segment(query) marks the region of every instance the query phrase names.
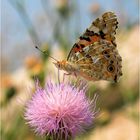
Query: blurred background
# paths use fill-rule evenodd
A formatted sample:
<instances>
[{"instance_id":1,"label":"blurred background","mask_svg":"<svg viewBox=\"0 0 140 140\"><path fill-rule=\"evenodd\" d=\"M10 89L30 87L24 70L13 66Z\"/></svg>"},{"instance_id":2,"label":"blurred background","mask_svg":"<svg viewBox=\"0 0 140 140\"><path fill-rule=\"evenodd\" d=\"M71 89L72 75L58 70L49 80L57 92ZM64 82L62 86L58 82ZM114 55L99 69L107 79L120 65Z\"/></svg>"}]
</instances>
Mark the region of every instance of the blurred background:
<instances>
[{"instance_id":1,"label":"blurred background","mask_svg":"<svg viewBox=\"0 0 140 140\"><path fill-rule=\"evenodd\" d=\"M1 2L1 46L1 94L0 98L1 112L1 140L44 140L44 138L37 137L24 121L24 106L30 95L28 90L34 86L34 79L37 77L41 81L42 87L47 76L51 74L54 79L57 80L57 69L52 65L53 60L42 54L34 48L35 45L39 46L42 50L47 50L48 54L60 60L65 59L76 40L92 22L94 20L105 12L110 11L115 12L118 18L119 23L119 27L117 31L116 38L118 49L123 60L122 64L123 66L123 75L118 83L114 84L105 81L91 82L90 81L88 95L91 99L95 93L99 93L98 106L100 109L100 114L97 118L93 129L86 133L76 138L76 140L139 140L138 131L139 107L138 72L139 56L138 52L139 42L139 26L138 22L139 18L138 11L139 13L139 0L110 0L106 1L102 0L70 0L25 0L6 0Z\"/></svg>"}]
</instances>

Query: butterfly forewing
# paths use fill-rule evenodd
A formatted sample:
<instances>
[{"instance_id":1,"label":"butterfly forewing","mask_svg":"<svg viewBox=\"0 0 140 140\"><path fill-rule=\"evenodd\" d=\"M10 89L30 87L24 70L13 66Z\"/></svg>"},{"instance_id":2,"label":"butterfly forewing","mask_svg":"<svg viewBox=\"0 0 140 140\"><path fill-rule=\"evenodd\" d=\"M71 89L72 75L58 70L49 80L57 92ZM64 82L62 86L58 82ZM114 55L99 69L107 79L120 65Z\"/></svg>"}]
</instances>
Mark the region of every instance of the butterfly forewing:
<instances>
[{"instance_id":1,"label":"butterfly forewing","mask_svg":"<svg viewBox=\"0 0 140 140\"><path fill-rule=\"evenodd\" d=\"M81 51L82 49L83 48L95 42L97 42L102 39L105 39L111 42L116 46L115 39L114 34L115 36L117 26L118 24L117 18L115 14L111 12L106 12L108 13L104 13L101 18L98 18L94 21L92 23L90 27L86 29L86 31L82 34L84 35L81 35L77 41L73 46L67 58L67 60L71 61L71 57L73 57L74 53Z\"/></svg>"}]
</instances>

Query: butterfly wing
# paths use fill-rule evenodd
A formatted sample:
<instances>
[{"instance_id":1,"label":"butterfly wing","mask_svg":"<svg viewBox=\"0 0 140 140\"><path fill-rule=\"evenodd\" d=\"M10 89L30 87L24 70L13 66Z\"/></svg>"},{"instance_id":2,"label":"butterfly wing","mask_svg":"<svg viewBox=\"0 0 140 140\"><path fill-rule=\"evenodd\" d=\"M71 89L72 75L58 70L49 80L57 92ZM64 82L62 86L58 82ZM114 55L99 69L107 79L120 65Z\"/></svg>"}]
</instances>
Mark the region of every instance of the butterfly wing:
<instances>
[{"instance_id":1,"label":"butterfly wing","mask_svg":"<svg viewBox=\"0 0 140 140\"><path fill-rule=\"evenodd\" d=\"M67 58L67 60L71 60L72 56L73 58L74 53L79 52L82 48L100 40L101 39L105 39L112 43L112 44L116 46L115 39L114 35L116 34L116 28L118 27L118 23L116 15L112 12L107 12L103 14L101 18L98 18L94 21L92 23L89 28L87 28L85 32L81 35L77 41L73 46Z\"/></svg>"},{"instance_id":2,"label":"butterfly wing","mask_svg":"<svg viewBox=\"0 0 140 140\"><path fill-rule=\"evenodd\" d=\"M84 54L83 57L80 53L76 53L75 60L75 65L77 65L79 69L79 74L89 80L97 81L98 80L104 80L113 81L117 82L119 78L122 74L121 67L122 67L121 62L122 61L121 57L118 52L115 46L107 40L101 40L97 42L90 45L91 46L86 46L86 50L88 47L88 52L86 52L84 48L83 52L84 50Z\"/></svg>"},{"instance_id":3,"label":"butterfly wing","mask_svg":"<svg viewBox=\"0 0 140 140\"><path fill-rule=\"evenodd\" d=\"M115 35L118 22L115 14L111 12L108 12L103 14L101 18L97 18L92 24L84 33L74 45L69 54L67 60L79 66L79 74L89 80L100 80L100 79L113 81L117 81L121 74L122 74L121 69L121 58L116 48L115 38L114 35Z\"/></svg>"}]
</instances>

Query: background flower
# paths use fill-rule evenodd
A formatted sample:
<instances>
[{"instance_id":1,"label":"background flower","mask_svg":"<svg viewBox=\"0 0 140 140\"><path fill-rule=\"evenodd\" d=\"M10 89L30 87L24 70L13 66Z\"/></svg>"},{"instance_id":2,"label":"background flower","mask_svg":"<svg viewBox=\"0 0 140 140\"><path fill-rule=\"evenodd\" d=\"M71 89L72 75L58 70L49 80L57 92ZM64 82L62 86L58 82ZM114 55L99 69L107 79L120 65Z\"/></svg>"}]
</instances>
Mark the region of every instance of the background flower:
<instances>
[{"instance_id":1,"label":"background flower","mask_svg":"<svg viewBox=\"0 0 140 140\"><path fill-rule=\"evenodd\" d=\"M36 133L42 135L42 136L47 135L51 136L54 139L67 139L75 137L78 133L84 132L85 129L93 124L93 121L97 113L95 110L97 96L91 101L88 100L85 95L85 86L81 89L76 87L69 84L65 84L63 83L59 84L55 84L50 81L46 83L46 85L45 90L38 86L37 85L35 93L29 102L28 102L26 107L25 118L30 126L33 127Z\"/></svg>"}]
</instances>

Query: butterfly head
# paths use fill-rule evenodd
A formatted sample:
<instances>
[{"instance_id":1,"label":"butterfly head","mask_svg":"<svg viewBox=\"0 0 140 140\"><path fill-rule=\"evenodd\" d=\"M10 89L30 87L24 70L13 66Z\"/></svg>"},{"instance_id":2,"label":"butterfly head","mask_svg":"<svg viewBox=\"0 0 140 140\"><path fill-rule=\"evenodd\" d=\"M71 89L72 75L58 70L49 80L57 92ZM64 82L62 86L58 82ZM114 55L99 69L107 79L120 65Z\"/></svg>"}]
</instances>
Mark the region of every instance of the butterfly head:
<instances>
[{"instance_id":1,"label":"butterfly head","mask_svg":"<svg viewBox=\"0 0 140 140\"><path fill-rule=\"evenodd\" d=\"M61 65L60 61L56 61L58 62L53 62L54 65L59 69L61 69Z\"/></svg>"},{"instance_id":2,"label":"butterfly head","mask_svg":"<svg viewBox=\"0 0 140 140\"><path fill-rule=\"evenodd\" d=\"M63 61L59 61L53 62L56 67L61 70L65 68L64 67L66 63L66 61L62 60Z\"/></svg>"}]
</instances>

